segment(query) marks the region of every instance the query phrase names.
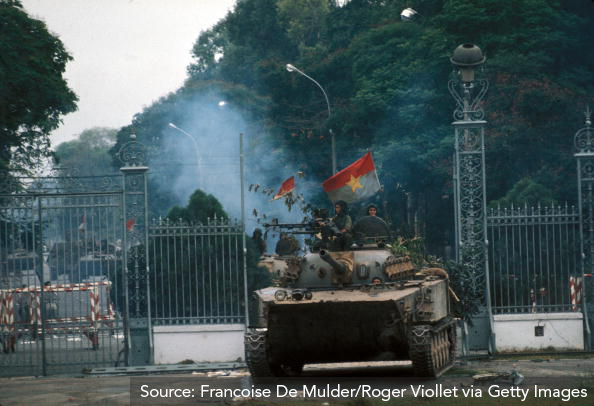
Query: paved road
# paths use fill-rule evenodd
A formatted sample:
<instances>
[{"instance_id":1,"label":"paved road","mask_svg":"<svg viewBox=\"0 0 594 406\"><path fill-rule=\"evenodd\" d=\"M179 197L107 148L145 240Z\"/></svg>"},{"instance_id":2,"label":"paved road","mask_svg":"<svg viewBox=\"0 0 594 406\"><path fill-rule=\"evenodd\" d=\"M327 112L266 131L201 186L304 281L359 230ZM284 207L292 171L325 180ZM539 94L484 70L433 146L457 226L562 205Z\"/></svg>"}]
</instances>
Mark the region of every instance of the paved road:
<instances>
[{"instance_id":1,"label":"paved road","mask_svg":"<svg viewBox=\"0 0 594 406\"><path fill-rule=\"evenodd\" d=\"M127 376L88 377L10 378L0 378L0 406L23 405L129 405L131 401L130 396L130 381L138 388L139 384L160 385L175 388L193 388L200 391L201 385L207 385L211 388L250 388L252 383L246 371L226 371L222 372L175 375L143 376L131 378ZM478 372L492 372L516 370L526 376L525 387L530 387L535 384L542 385L550 385L555 384L568 387L591 387L594 395L594 359L537 359L535 360L522 360L472 361L459 366L451 372L455 374L445 376L436 381L422 382L427 385L434 385L439 382L446 387L463 386L470 387L474 382L472 376ZM324 377L338 377L350 382L378 382L377 377L388 377L391 383L406 386L415 382L408 379L412 371L408 363L377 363L373 364L338 364L330 366L306 366L304 373L307 382L324 383ZM131 404L179 404L178 400L160 400L156 402L135 399ZM495 382L506 384L507 380L502 378ZM198 403L199 399L192 399L192 404ZM225 399L226 404L233 399Z\"/></svg>"},{"instance_id":2,"label":"paved road","mask_svg":"<svg viewBox=\"0 0 594 406\"><path fill-rule=\"evenodd\" d=\"M104 367L113 366L118 359L118 354L122 360L122 354L119 354L123 347L123 335L103 332L99 336L99 346L98 350L93 350L91 341L85 336L81 334L48 334L45 340L47 370L49 374L63 374L67 373L74 374L82 372L83 367ZM0 376L31 375L40 375L42 370L42 340L33 340L29 337L22 337L17 341L15 353L0 353Z\"/></svg>"}]
</instances>

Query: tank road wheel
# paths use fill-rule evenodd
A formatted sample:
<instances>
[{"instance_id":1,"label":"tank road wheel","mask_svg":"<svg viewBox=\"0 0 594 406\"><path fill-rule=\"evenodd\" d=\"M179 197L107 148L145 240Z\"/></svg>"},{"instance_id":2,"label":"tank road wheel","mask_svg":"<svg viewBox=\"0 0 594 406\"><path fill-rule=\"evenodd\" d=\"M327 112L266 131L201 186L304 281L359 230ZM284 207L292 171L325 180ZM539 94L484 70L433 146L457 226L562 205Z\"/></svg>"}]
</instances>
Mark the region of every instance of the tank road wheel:
<instances>
[{"instance_id":1,"label":"tank road wheel","mask_svg":"<svg viewBox=\"0 0 594 406\"><path fill-rule=\"evenodd\" d=\"M416 376L425 377L438 377L453 365L455 350L455 323L451 321L440 326L422 325L413 326L409 335L410 341L410 356L413 364L413 368Z\"/></svg>"}]
</instances>

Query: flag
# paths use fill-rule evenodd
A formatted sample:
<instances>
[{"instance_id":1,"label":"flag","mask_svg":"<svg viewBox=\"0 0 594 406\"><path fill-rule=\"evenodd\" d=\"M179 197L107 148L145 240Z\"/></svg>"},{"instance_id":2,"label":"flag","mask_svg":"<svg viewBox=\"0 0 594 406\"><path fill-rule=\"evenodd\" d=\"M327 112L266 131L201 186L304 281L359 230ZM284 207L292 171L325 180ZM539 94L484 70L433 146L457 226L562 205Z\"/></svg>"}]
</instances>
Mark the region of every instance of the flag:
<instances>
[{"instance_id":1,"label":"flag","mask_svg":"<svg viewBox=\"0 0 594 406\"><path fill-rule=\"evenodd\" d=\"M380 185L371 153L370 151L367 154L344 169L323 182L323 187L332 202L340 200L351 203L363 200L373 195L380 190Z\"/></svg>"},{"instance_id":2,"label":"flag","mask_svg":"<svg viewBox=\"0 0 594 406\"><path fill-rule=\"evenodd\" d=\"M291 177L284 181L281 186L278 192L273 198L273 200L276 200L281 198L291 192L295 189L295 183L294 176L291 176Z\"/></svg>"},{"instance_id":3,"label":"flag","mask_svg":"<svg viewBox=\"0 0 594 406\"><path fill-rule=\"evenodd\" d=\"M79 230L79 232L84 232L86 229L86 215L85 213L82 217L82 221L78 228Z\"/></svg>"},{"instance_id":4,"label":"flag","mask_svg":"<svg viewBox=\"0 0 594 406\"><path fill-rule=\"evenodd\" d=\"M129 219L126 223L126 228L128 231L132 231L135 224L135 219L133 218L131 219Z\"/></svg>"}]
</instances>

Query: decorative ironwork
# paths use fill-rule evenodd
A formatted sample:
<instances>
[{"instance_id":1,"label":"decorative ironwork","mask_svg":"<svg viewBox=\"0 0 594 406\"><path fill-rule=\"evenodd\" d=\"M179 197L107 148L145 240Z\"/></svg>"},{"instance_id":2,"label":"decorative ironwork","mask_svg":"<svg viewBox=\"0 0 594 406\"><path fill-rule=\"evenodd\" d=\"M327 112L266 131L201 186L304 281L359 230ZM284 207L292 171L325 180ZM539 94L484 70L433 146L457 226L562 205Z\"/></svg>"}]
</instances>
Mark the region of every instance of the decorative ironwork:
<instances>
[{"instance_id":1,"label":"decorative ironwork","mask_svg":"<svg viewBox=\"0 0 594 406\"><path fill-rule=\"evenodd\" d=\"M448 83L448 89L455 100L457 106L453 114L455 120L484 120L484 112L481 106L481 103L488 89L489 84L487 80L483 79L479 79L472 82L463 82L454 77Z\"/></svg>"},{"instance_id":2,"label":"decorative ironwork","mask_svg":"<svg viewBox=\"0 0 594 406\"><path fill-rule=\"evenodd\" d=\"M584 127L577 131L574 137L574 144L576 148L578 154L594 153L594 134L592 133L591 122L591 113L588 105L585 115L585 127Z\"/></svg>"},{"instance_id":3,"label":"decorative ironwork","mask_svg":"<svg viewBox=\"0 0 594 406\"><path fill-rule=\"evenodd\" d=\"M585 114L585 126L576 132L574 139L574 144L577 150L575 154L577 161L579 209L581 224L580 230L581 244L582 270L583 274L590 274L594 273L594 142L591 129L591 113L588 105ZM594 344L594 337L591 333L590 322L594 316L594 299L590 299L593 303L584 303L584 309L587 340L587 345L590 349ZM590 282L584 284L584 290L583 297L587 298L592 296L594 289L594 278L588 278Z\"/></svg>"},{"instance_id":4,"label":"decorative ironwork","mask_svg":"<svg viewBox=\"0 0 594 406\"><path fill-rule=\"evenodd\" d=\"M141 143L136 140L136 135L131 133L130 137L131 141L127 142L121 147L118 153L118 158L122 163L124 167L137 167L146 165L147 161L147 156L146 147Z\"/></svg>"},{"instance_id":5,"label":"decorative ironwork","mask_svg":"<svg viewBox=\"0 0 594 406\"><path fill-rule=\"evenodd\" d=\"M474 75L464 77L454 76L448 83L448 88L457 104L453 114L455 133L454 178L455 182L456 256L457 262L465 268L464 290L469 297L479 301L474 307L481 312L485 311L489 321L490 336L487 343L480 343L480 348L494 350L494 338L492 328L487 244L485 169L484 132L484 113L481 104L488 88L488 81L484 79L468 79ZM456 70L455 75L460 73Z\"/></svg>"},{"instance_id":6,"label":"decorative ironwork","mask_svg":"<svg viewBox=\"0 0 594 406\"><path fill-rule=\"evenodd\" d=\"M124 250L125 276L127 304L127 328L129 332L129 350L127 356L128 365L146 365L152 363L152 343L148 255L147 251L148 241L147 206L147 186L146 173L148 169L144 164L146 159L145 147L132 134L131 141L123 145L117 155L125 166L121 168L124 177L124 239L125 243Z\"/></svg>"},{"instance_id":7,"label":"decorative ironwork","mask_svg":"<svg viewBox=\"0 0 594 406\"><path fill-rule=\"evenodd\" d=\"M486 258L485 243L486 239L485 216L484 177L484 122L455 122L456 159L457 191L458 200L457 204L458 232L457 241L459 245L459 256L458 261L473 270L473 280L469 282L474 289L482 292L485 288L485 262Z\"/></svg>"},{"instance_id":8,"label":"decorative ironwork","mask_svg":"<svg viewBox=\"0 0 594 406\"><path fill-rule=\"evenodd\" d=\"M67 174L62 174L63 170L59 168L54 168L45 176L36 177L26 176L14 176L10 173L4 172L0 174L0 194L7 195L23 194L38 195L80 193L115 192L122 192L122 176L117 174L112 175L90 176L77 176L71 173Z\"/></svg>"}]
</instances>

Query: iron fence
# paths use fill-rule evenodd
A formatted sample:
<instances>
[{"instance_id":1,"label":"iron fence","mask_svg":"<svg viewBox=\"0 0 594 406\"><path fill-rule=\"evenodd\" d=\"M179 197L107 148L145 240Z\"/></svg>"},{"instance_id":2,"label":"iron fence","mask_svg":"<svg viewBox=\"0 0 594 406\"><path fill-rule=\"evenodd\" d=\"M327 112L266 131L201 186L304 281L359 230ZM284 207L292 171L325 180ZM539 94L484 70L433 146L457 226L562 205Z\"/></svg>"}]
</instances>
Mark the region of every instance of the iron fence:
<instances>
[{"instance_id":1,"label":"iron fence","mask_svg":"<svg viewBox=\"0 0 594 406\"><path fill-rule=\"evenodd\" d=\"M491 291L492 309L494 313L513 313L558 312L577 310L572 304L570 285L570 277L581 277L580 246L580 217L578 209L572 205L542 207L517 207L489 209L487 215L489 266L491 270Z\"/></svg>"},{"instance_id":2,"label":"iron fence","mask_svg":"<svg viewBox=\"0 0 594 406\"><path fill-rule=\"evenodd\" d=\"M207 219L206 224L193 224L182 221L160 220L153 221L149 228L149 253L151 274L150 279L152 320L155 325L243 323L245 319L244 298L242 225L236 221L219 218Z\"/></svg>"}]
</instances>

